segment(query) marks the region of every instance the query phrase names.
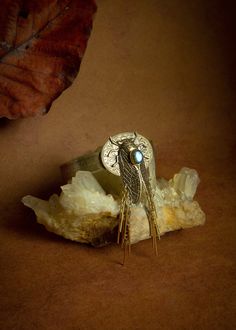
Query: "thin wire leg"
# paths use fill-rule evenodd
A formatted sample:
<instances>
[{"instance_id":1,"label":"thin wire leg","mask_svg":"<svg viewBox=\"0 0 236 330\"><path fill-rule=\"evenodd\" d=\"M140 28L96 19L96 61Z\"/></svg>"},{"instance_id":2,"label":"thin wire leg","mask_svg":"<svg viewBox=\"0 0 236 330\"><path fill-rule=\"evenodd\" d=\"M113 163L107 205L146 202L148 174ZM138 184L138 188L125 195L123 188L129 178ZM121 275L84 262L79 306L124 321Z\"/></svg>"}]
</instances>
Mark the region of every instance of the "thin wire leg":
<instances>
[{"instance_id":1,"label":"thin wire leg","mask_svg":"<svg viewBox=\"0 0 236 330\"><path fill-rule=\"evenodd\" d=\"M120 220L118 230L117 242L119 245L120 241L120 236L124 236L122 234L123 229L124 231L123 225L124 227L124 221L126 209L126 204L127 192L128 191L124 190L121 202L120 213L120 217L119 215Z\"/></svg>"}]
</instances>

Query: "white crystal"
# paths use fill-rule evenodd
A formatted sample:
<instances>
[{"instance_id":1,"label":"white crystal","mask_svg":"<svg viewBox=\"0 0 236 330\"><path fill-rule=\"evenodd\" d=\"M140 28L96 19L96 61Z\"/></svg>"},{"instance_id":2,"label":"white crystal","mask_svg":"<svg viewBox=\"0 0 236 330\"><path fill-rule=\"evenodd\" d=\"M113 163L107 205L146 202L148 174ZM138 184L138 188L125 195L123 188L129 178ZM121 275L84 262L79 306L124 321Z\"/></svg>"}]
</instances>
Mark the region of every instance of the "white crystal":
<instances>
[{"instance_id":1,"label":"white crystal","mask_svg":"<svg viewBox=\"0 0 236 330\"><path fill-rule=\"evenodd\" d=\"M186 167L183 167L179 173L174 175L173 179L170 180L170 186L174 188L176 192L177 192L181 195L184 194L184 195L187 199L192 200L196 192L198 184L199 184L200 180L197 171L193 169L190 169Z\"/></svg>"},{"instance_id":2,"label":"white crystal","mask_svg":"<svg viewBox=\"0 0 236 330\"><path fill-rule=\"evenodd\" d=\"M31 196L25 196L21 201L27 206L33 209L37 217L38 222L44 225L48 230L72 240L98 245L108 243L111 238L107 238L118 224L119 202L112 197L114 196L105 193L103 189L95 178L90 172L82 171L78 171L70 183L61 187L62 191L60 196L53 194L48 202ZM168 181L162 178L158 180L153 189L158 218L157 220L161 235L169 231L201 225L205 223L205 215L197 202L193 200L199 181L198 175L196 171L184 167L174 178ZM132 207L130 220L131 244L150 237L149 224L144 208L140 205Z\"/></svg>"},{"instance_id":3,"label":"white crystal","mask_svg":"<svg viewBox=\"0 0 236 330\"><path fill-rule=\"evenodd\" d=\"M69 212L82 216L88 214L96 214L105 213L110 215L116 217L119 211L119 206L118 204L111 195L107 195L100 185L91 172L83 171L78 171L75 177L72 178L72 182L61 187L62 191L59 200L61 206Z\"/></svg>"}]
</instances>

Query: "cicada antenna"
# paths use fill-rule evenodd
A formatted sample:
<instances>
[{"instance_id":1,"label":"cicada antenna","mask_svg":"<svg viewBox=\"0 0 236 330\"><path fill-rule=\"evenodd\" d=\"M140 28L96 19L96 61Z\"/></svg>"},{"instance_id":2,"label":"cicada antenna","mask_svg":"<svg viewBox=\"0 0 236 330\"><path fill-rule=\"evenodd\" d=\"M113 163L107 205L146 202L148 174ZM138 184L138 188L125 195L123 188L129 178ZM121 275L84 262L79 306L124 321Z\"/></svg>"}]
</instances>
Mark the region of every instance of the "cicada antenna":
<instances>
[{"instance_id":1,"label":"cicada antenna","mask_svg":"<svg viewBox=\"0 0 236 330\"><path fill-rule=\"evenodd\" d=\"M133 132L134 136L134 138L132 139L135 144L135 141L138 137L137 132Z\"/></svg>"},{"instance_id":2,"label":"cicada antenna","mask_svg":"<svg viewBox=\"0 0 236 330\"><path fill-rule=\"evenodd\" d=\"M111 136L110 135L109 140L113 145L114 145L118 147L119 147L119 144L115 141L113 140Z\"/></svg>"}]
</instances>

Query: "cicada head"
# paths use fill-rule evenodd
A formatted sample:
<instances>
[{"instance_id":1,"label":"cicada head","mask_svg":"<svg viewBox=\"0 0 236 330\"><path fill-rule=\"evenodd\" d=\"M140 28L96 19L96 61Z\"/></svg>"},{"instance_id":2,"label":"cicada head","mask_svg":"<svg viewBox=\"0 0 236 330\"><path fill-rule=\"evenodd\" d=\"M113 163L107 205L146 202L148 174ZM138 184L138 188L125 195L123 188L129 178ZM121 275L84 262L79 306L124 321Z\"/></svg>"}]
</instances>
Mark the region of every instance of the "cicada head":
<instances>
[{"instance_id":1,"label":"cicada head","mask_svg":"<svg viewBox=\"0 0 236 330\"><path fill-rule=\"evenodd\" d=\"M142 151L138 149L138 148L134 142L133 139L128 139L130 140L126 140L121 144L120 149L121 150L123 150L127 156L127 158L130 164L135 165L139 165L144 159L144 157Z\"/></svg>"}]
</instances>

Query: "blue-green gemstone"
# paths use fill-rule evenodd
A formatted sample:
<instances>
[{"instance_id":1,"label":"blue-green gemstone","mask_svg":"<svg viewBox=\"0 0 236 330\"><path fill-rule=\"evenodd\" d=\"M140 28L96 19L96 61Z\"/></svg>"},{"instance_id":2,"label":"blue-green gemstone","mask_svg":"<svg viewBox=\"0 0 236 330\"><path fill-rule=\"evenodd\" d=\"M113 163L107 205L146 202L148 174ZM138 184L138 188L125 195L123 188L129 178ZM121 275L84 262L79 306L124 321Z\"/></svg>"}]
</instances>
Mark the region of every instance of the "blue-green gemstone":
<instances>
[{"instance_id":1,"label":"blue-green gemstone","mask_svg":"<svg viewBox=\"0 0 236 330\"><path fill-rule=\"evenodd\" d=\"M141 151L137 149L136 149L132 151L130 157L131 155L130 159L131 157L131 162L134 164L139 164L141 163L143 159L143 155Z\"/></svg>"}]
</instances>

